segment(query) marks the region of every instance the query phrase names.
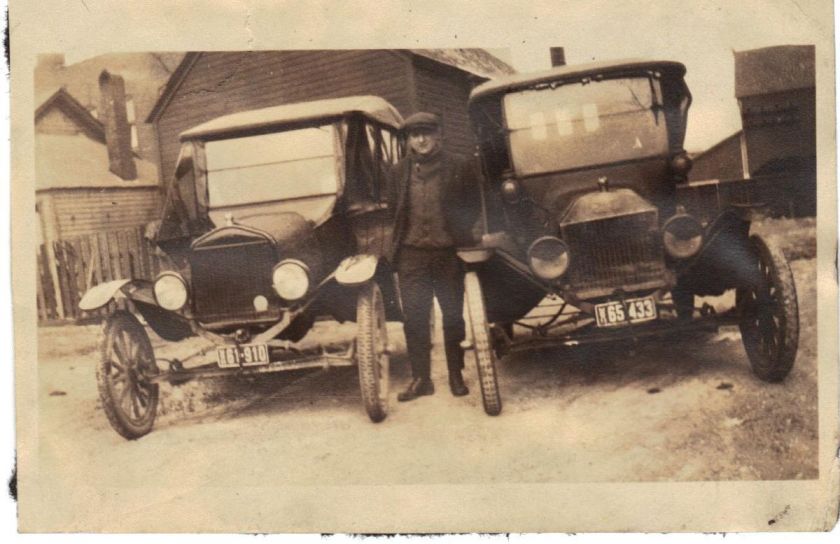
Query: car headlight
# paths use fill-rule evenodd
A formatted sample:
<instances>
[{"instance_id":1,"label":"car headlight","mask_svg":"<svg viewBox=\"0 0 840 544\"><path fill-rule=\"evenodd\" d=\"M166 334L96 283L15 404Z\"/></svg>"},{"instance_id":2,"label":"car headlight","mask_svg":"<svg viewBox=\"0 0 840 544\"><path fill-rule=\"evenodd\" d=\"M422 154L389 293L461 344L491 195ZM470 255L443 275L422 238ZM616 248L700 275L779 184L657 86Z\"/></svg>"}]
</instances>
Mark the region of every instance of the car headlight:
<instances>
[{"instance_id":1,"label":"car headlight","mask_svg":"<svg viewBox=\"0 0 840 544\"><path fill-rule=\"evenodd\" d=\"M274 289L279 296L285 300L290 301L294 301L303 297L307 292L309 288L309 271L307 266L303 262L296 260L286 260L277 264L274 269L272 275L272 284Z\"/></svg>"},{"instance_id":2,"label":"car headlight","mask_svg":"<svg viewBox=\"0 0 840 544\"><path fill-rule=\"evenodd\" d=\"M153 288L155 298L158 305L167 310L174 311L180 310L186 303L188 298L188 292L186 282L181 275L175 272L168 271L160 274L155 281Z\"/></svg>"},{"instance_id":3,"label":"car headlight","mask_svg":"<svg viewBox=\"0 0 840 544\"><path fill-rule=\"evenodd\" d=\"M568 269L570 261L570 256L567 244L557 237L550 236L546 236L538 239L532 243L528 250L528 260L531 271L538 277L544 280L553 280L558 278L564 274Z\"/></svg>"},{"instance_id":4,"label":"car headlight","mask_svg":"<svg viewBox=\"0 0 840 544\"><path fill-rule=\"evenodd\" d=\"M678 213L667 221L663 227L663 244L666 251L671 257L679 259L685 259L694 256L700 250L703 240L703 228L699 221L688 214Z\"/></svg>"}]
</instances>

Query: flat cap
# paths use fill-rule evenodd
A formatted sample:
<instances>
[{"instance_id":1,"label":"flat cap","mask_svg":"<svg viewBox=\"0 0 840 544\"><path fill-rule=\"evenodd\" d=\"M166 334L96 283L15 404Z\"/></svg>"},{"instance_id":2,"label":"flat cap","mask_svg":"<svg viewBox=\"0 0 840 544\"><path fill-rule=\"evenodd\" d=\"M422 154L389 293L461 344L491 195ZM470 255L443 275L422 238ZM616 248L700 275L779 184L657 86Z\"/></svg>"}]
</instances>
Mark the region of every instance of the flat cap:
<instances>
[{"instance_id":1,"label":"flat cap","mask_svg":"<svg viewBox=\"0 0 840 544\"><path fill-rule=\"evenodd\" d=\"M417 112L406 118L401 129L408 131L418 128L422 128L433 129L440 128L441 124L439 116L432 113L424 112Z\"/></svg>"}]
</instances>

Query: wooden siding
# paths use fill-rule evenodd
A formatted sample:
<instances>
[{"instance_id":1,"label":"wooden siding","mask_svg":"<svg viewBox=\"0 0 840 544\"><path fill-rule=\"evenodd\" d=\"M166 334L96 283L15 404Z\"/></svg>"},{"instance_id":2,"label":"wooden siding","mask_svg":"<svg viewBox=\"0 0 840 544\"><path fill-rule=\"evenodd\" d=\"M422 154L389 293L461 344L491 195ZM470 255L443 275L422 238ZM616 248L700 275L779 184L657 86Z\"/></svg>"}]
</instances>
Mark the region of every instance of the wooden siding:
<instances>
[{"instance_id":1,"label":"wooden siding","mask_svg":"<svg viewBox=\"0 0 840 544\"><path fill-rule=\"evenodd\" d=\"M178 135L188 128L225 114L252 109L302 101L362 94L378 95L389 101L402 112L412 110L411 92L408 84L410 65L407 56L389 51L367 50L327 51L211 52L201 54L159 119L158 124L162 179L167 180L171 175L179 149Z\"/></svg>"},{"instance_id":2,"label":"wooden siding","mask_svg":"<svg viewBox=\"0 0 840 544\"><path fill-rule=\"evenodd\" d=\"M754 173L762 169L767 163L789 157L811 158L816 156L816 119L815 92L814 88L752 96L739 100L742 122L746 138L750 171Z\"/></svg>"},{"instance_id":3,"label":"wooden siding","mask_svg":"<svg viewBox=\"0 0 840 544\"><path fill-rule=\"evenodd\" d=\"M73 189L62 189L49 192L52 202L53 216L57 220L56 236L62 238L74 237L99 232L140 226L158 218L160 202L158 187L143 187L145 188ZM38 199L43 196L39 192Z\"/></svg>"},{"instance_id":4,"label":"wooden siding","mask_svg":"<svg viewBox=\"0 0 840 544\"><path fill-rule=\"evenodd\" d=\"M411 111L404 111L404 116L417 111L429 111L439 115L443 118L445 144L449 150L465 155L473 155L475 142L470 128L467 107L468 99L472 86L466 76L454 69L416 57L414 63L415 70L414 77L417 98L416 109Z\"/></svg>"},{"instance_id":5,"label":"wooden siding","mask_svg":"<svg viewBox=\"0 0 840 544\"><path fill-rule=\"evenodd\" d=\"M738 179L743 177L743 170L741 158L740 132L725 139L695 158L689 177L692 181L714 179Z\"/></svg>"},{"instance_id":6,"label":"wooden siding","mask_svg":"<svg viewBox=\"0 0 840 544\"><path fill-rule=\"evenodd\" d=\"M87 134L79 125L76 121L57 108L53 108L36 121L36 132L46 134L68 135Z\"/></svg>"}]
</instances>

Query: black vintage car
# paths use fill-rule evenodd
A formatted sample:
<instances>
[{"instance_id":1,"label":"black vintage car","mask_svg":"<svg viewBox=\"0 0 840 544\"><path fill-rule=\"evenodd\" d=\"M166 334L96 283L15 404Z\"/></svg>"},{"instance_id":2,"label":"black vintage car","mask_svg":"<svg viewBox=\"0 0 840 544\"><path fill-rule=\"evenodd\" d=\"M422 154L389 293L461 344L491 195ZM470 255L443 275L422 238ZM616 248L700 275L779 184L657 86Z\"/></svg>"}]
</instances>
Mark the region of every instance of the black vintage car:
<instances>
[{"instance_id":1,"label":"black vintage car","mask_svg":"<svg viewBox=\"0 0 840 544\"><path fill-rule=\"evenodd\" d=\"M100 308L116 297L125 301L105 322L97 382L104 410L115 431L129 439L137 438L152 430L160 382L180 383L193 377L248 374L314 367L358 365L362 399L370 419L377 423L387 416L388 353L385 321L402 319L390 262L392 228L386 207L385 172L401 156L402 144L397 135L402 120L396 109L379 97L359 96L279 106L227 115L188 130L181 135L182 148L155 241L170 264L154 281L128 278L96 286L86 293L79 306L85 311ZM356 341L342 350L300 350L295 346L313 326L316 317L357 322ZM214 349L196 354L192 360L157 361L140 318L164 340L177 341L197 334L212 341Z\"/></svg>"},{"instance_id":2,"label":"black vintage car","mask_svg":"<svg viewBox=\"0 0 840 544\"><path fill-rule=\"evenodd\" d=\"M489 82L477 87L470 96L469 109L486 180L483 192L483 235L481 245L460 252L469 267L466 288L469 316L485 411L496 415L502 409L495 368L495 358L509 351L544 345L575 345L673 333L680 330L713 329L724 323L738 324L754 374L766 381L781 381L792 368L798 347L798 303L791 272L782 252L760 236L750 233L750 220L756 204L749 179L731 183L686 181L692 163L683 147L691 95L684 81L685 68L681 63L664 61L628 61L563 67ZM695 296L720 295L733 288L736 292L735 308L719 315L708 303L695 307ZM514 323L531 333L514 337Z\"/></svg>"}]
</instances>

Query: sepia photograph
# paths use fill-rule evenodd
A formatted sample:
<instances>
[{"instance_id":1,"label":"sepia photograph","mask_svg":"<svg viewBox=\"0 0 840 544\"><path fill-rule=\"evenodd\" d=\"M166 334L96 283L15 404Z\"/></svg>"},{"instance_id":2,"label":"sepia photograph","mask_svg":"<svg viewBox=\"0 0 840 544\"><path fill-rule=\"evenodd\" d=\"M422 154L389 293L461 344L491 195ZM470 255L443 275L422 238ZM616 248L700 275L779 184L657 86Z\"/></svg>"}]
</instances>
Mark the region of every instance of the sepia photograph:
<instances>
[{"instance_id":1,"label":"sepia photograph","mask_svg":"<svg viewBox=\"0 0 840 544\"><path fill-rule=\"evenodd\" d=\"M524 4L508 31L492 42L463 18L441 27L463 29L468 38L423 34L439 17L397 3L391 18L418 17L408 40L371 30L364 40L340 40L362 29L314 7L298 14L293 40L271 39L272 25L290 18L290 7L255 3L244 12L248 36L207 41L194 23L180 40L166 23L156 44L110 26L94 42L83 41L93 23L135 10L88 1L64 42L22 37L26 70L13 66L13 176L13 223L21 530L40 532L432 532L615 530L831 530L837 514L836 218L834 62L832 2L749 2L741 7L710 0L683 5L664 1L627 29L635 4ZM11 25L31 26L43 13L12 1ZM240 11L207 2L208 26ZM633 514L637 500L665 517ZM481 3L464 3L457 13L472 13Z\"/></svg>"}]
</instances>

